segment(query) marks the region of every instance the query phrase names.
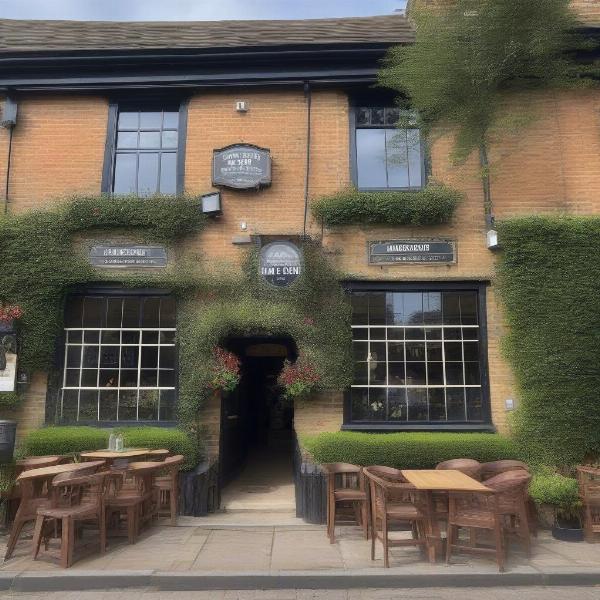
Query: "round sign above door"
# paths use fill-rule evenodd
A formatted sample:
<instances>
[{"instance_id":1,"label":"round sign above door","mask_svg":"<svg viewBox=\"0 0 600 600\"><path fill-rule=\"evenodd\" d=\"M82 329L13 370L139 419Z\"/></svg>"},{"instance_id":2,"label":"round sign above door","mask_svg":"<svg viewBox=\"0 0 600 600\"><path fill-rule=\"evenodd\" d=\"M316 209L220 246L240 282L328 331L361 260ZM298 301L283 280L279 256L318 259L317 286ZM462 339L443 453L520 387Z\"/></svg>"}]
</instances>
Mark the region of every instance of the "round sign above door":
<instances>
[{"instance_id":1,"label":"round sign above door","mask_svg":"<svg viewBox=\"0 0 600 600\"><path fill-rule=\"evenodd\" d=\"M278 287L287 287L299 277L302 271L302 257L300 249L292 243L287 241L271 242L261 249L259 265L260 273L267 282Z\"/></svg>"}]
</instances>

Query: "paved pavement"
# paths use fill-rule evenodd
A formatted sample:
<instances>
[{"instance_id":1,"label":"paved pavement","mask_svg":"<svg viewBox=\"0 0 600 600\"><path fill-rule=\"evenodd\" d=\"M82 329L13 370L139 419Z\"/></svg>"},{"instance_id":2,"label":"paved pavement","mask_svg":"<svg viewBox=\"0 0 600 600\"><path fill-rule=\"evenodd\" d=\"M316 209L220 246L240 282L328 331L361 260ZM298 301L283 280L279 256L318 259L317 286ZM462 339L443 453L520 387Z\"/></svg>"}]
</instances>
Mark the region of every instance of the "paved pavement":
<instances>
[{"instance_id":1,"label":"paved pavement","mask_svg":"<svg viewBox=\"0 0 600 600\"><path fill-rule=\"evenodd\" d=\"M600 600L600 588L566 587L555 588L543 587L527 587L525 588L486 588L485 593L480 589L458 588L433 588L393 590L389 589L329 590L247 590L176 592L159 592L136 590L135 595L137 600L480 600L485 596L485 600ZM61 592L37 594L6 592L2 600L132 600L132 591L111 590L95 592Z\"/></svg>"}]
</instances>

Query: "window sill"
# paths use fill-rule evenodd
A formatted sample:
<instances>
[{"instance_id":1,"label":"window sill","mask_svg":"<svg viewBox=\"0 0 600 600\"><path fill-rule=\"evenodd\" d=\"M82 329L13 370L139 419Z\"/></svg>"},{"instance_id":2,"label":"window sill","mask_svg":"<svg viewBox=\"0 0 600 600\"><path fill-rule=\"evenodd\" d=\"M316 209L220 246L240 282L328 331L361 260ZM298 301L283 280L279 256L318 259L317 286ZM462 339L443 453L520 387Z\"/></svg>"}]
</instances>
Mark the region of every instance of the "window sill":
<instances>
[{"instance_id":1,"label":"window sill","mask_svg":"<svg viewBox=\"0 0 600 600\"><path fill-rule=\"evenodd\" d=\"M412 424L380 423L344 423L341 428L342 431L362 431L366 432L373 431L386 431L390 432L413 431L461 431L484 432L497 432L493 424L485 423L416 423Z\"/></svg>"},{"instance_id":2,"label":"window sill","mask_svg":"<svg viewBox=\"0 0 600 600\"><path fill-rule=\"evenodd\" d=\"M176 427L178 423L174 420L149 421L137 421L133 420L127 421L85 421L82 420L78 421L68 421L60 422L59 425L64 426L88 426L102 428L129 427L135 426L136 427L160 427L169 428Z\"/></svg>"},{"instance_id":3,"label":"window sill","mask_svg":"<svg viewBox=\"0 0 600 600\"><path fill-rule=\"evenodd\" d=\"M358 192L416 192L421 191L426 187L422 185L420 186L411 187L405 188L369 188L357 187Z\"/></svg>"}]
</instances>

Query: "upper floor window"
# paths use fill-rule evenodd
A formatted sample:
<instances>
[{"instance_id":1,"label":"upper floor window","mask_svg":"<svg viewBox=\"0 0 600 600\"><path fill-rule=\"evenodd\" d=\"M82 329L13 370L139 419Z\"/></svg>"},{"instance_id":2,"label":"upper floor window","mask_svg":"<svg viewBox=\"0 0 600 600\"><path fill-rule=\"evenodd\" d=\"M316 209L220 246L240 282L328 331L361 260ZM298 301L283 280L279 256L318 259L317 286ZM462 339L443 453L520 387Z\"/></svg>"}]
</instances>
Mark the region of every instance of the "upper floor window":
<instances>
[{"instance_id":1,"label":"upper floor window","mask_svg":"<svg viewBox=\"0 0 600 600\"><path fill-rule=\"evenodd\" d=\"M409 112L390 107L357 107L355 111L355 122L354 135L356 179L355 183L359 189L410 189L421 188L424 184L423 152L420 132ZM397 125L401 119L406 122L406 127L399 128Z\"/></svg>"},{"instance_id":2,"label":"upper floor window","mask_svg":"<svg viewBox=\"0 0 600 600\"><path fill-rule=\"evenodd\" d=\"M112 167L112 192L116 194L133 194L139 196L147 196L155 194L175 194L177 190L178 151L180 150L179 129L179 108L175 106L149 109L135 109L119 105L114 140L114 163Z\"/></svg>"}]
</instances>

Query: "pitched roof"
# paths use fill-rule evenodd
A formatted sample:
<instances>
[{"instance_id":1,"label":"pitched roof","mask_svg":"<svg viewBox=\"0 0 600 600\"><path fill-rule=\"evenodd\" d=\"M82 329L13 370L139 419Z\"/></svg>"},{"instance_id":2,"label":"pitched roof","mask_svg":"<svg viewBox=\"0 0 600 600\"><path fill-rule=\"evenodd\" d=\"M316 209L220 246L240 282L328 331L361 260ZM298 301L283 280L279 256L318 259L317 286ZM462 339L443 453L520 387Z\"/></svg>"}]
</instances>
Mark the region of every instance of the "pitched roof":
<instances>
[{"instance_id":1,"label":"pitched roof","mask_svg":"<svg viewBox=\"0 0 600 600\"><path fill-rule=\"evenodd\" d=\"M178 22L134 22L27 20L0 19L0 54L44 51L186 49L227 48L261 46L362 43L400 43L414 41L413 27L402 14L380 16L302 20L261 20Z\"/></svg>"}]
</instances>

